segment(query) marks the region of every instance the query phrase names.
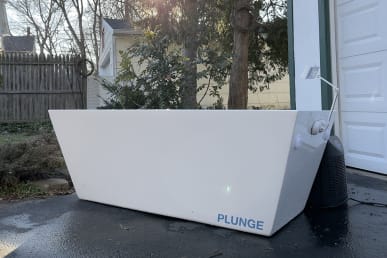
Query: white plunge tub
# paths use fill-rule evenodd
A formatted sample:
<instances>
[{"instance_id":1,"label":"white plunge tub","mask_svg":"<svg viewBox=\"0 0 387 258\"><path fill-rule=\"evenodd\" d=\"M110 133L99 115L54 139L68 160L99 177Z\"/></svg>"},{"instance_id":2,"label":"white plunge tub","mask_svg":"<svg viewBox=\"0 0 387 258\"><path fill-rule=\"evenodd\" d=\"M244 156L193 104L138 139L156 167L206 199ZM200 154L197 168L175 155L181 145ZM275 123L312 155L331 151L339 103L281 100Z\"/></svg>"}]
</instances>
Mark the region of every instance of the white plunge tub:
<instances>
[{"instance_id":1,"label":"white plunge tub","mask_svg":"<svg viewBox=\"0 0 387 258\"><path fill-rule=\"evenodd\" d=\"M262 111L140 110L49 110L50 116L78 197L82 199L147 212L158 214L269 236L273 234L296 216L303 210L326 145L326 131L313 136L310 129L315 121L327 119L328 112L280 111Z\"/></svg>"}]
</instances>

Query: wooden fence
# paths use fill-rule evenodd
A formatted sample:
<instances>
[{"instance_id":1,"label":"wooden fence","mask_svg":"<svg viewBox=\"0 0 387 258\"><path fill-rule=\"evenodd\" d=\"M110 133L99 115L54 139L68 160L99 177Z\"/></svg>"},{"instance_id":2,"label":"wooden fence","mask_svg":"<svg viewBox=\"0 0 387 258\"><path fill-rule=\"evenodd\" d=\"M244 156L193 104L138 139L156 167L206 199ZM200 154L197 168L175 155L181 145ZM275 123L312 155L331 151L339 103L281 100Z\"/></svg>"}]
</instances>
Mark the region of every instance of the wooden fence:
<instances>
[{"instance_id":1,"label":"wooden fence","mask_svg":"<svg viewBox=\"0 0 387 258\"><path fill-rule=\"evenodd\" d=\"M0 123L9 122L28 122L43 121L48 119L48 109L76 109L85 108L86 83L86 79L81 73L81 58L78 56L51 56L24 54L0 54Z\"/></svg>"}]
</instances>

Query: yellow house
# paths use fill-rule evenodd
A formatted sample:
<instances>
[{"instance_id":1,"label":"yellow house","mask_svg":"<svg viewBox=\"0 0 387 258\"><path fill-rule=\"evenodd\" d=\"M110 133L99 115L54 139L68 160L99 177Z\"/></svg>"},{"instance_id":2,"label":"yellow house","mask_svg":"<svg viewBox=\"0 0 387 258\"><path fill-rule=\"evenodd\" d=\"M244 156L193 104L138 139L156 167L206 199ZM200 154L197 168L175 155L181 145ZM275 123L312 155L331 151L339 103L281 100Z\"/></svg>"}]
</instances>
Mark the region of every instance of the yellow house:
<instances>
[{"instance_id":1,"label":"yellow house","mask_svg":"<svg viewBox=\"0 0 387 258\"><path fill-rule=\"evenodd\" d=\"M290 109L290 97L289 76L285 76L282 80L275 81L270 85L268 89L264 89L262 92L259 90L254 93L249 90L248 101L248 108L271 109ZM225 84L220 91L220 95L223 99L223 104L227 107L228 97L229 85ZM200 103L202 107L211 107L216 99L207 94L204 98L202 102ZM201 99L205 92L205 90L201 90L203 91L198 92L197 97L198 101ZM199 83L203 83L200 80Z\"/></svg>"},{"instance_id":2,"label":"yellow house","mask_svg":"<svg viewBox=\"0 0 387 258\"><path fill-rule=\"evenodd\" d=\"M139 36L140 38L142 34L141 30L137 30L129 24L126 20L113 19L103 18L101 25L101 35L100 48L99 69L98 78L88 78L88 108L93 109L103 105L103 101L101 98L107 99L107 94L100 85L102 79L110 81L114 81L119 72L121 61L121 55L118 53L122 50L125 50L134 44ZM139 69L139 67L135 67L135 69Z\"/></svg>"},{"instance_id":3,"label":"yellow house","mask_svg":"<svg viewBox=\"0 0 387 258\"><path fill-rule=\"evenodd\" d=\"M102 21L101 46L99 65L99 77L112 82L119 72L121 59L120 51L125 51L135 43L142 35L141 31L134 28L125 20L110 19L104 18ZM269 88L261 92L249 93L249 107L256 107L266 109L289 109L290 105L289 80L286 76L283 80L271 84ZM210 108L217 99L206 94L204 89L197 93L197 101L203 99L200 104L204 108ZM106 93L92 78L89 82L89 96L101 96L103 99L107 97ZM223 103L227 106L228 94L228 84L225 84L220 91L220 94L223 99ZM89 104L89 108L95 108L104 104L102 99L98 98L93 98ZM135 72L139 72L141 67L134 62L134 66ZM197 82L200 85L206 83L205 79Z\"/></svg>"}]
</instances>

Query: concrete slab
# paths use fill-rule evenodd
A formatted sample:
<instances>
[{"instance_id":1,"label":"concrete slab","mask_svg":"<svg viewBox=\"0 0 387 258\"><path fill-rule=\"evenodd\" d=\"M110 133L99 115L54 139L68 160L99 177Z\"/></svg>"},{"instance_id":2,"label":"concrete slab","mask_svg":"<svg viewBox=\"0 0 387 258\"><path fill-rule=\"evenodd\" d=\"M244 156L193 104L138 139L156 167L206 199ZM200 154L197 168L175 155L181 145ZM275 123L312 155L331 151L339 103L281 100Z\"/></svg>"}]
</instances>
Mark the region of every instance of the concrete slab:
<instances>
[{"instance_id":1,"label":"concrete slab","mask_svg":"<svg viewBox=\"0 0 387 258\"><path fill-rule=\"evenodd\" d=\"M6 203L0 201L0 257L169 257L287 257L311 257L315 258L324 257L387 257L387 208L362 205L349 200L347 207L331 210L322 210L314 212L304 212L283 229L270 238L164 217L78 200L75 195L69 195L40 200ZM387 203L387 182L373 178L355 174L348 174L348 194L356 199Z\"/></svg>"}]
</instances>

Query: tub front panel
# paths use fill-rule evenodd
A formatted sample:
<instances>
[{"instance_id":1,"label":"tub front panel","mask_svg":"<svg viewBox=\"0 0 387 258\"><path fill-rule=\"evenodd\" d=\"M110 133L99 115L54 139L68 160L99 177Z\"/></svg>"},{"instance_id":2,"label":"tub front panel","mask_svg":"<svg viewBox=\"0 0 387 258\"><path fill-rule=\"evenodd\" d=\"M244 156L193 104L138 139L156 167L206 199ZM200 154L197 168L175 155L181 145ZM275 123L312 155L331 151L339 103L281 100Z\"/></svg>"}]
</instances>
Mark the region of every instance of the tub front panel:
<instances>
[{"instance_id":1,"label":"tub front panel","mask_svg":"<svg viewBox=\"0 0 387 258\"><path fill-rule=\"evenodd\" d=\"M294 136L293 132L298 112L294 111L181 111L147 110L104 111L98 110L78 111L49 111L54 127L79 198L112 205L169 216L265 235L271 234L287 164L290 149Z\"/></svg>"}]
</instances>

